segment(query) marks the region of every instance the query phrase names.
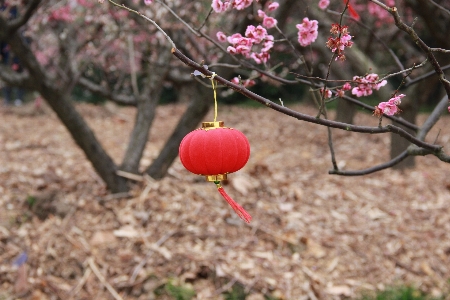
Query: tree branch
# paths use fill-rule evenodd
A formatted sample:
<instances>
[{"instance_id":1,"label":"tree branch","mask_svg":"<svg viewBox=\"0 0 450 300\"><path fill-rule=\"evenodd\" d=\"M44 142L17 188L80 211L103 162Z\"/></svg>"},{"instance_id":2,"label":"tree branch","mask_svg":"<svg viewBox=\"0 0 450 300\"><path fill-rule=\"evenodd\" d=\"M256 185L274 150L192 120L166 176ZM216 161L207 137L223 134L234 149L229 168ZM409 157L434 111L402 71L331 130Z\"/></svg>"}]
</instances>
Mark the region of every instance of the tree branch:
<instances>
[{"instance_id":1,"label":"tree branch","mask_svg":"<svg viewBox=\"0 0 450 300\"><path fill-rule=\"evenodd\" d=\"M430 144L422 141L413 136L404 130L393 125L389 125L382 127L359 126L318 118L292 110L284 106L279 105L267 99L248 90L244 87L233 83L217 75L213 78L220 83L242 94L247 97L265 105L270 108L297 119L317 124L349 131L376 134L381 133L392 132L398 134L417 146L434 151L441 151L442 146ZM207 76L211 77L214 73L204 68L199 64L191 60L180 52L178 49L172 48L172 54L185 64Z\"/></svg>"},{"instance_id":2,"label":"tree branch","mask_svg":"<svg viewBox=\"0 0 450 300\"><path fill-rule=\"evenodd\" d=\"M9 22L8 26L9 28L7 29L11 32L15 31L28 22L28 21L37 9L42 1L43 0L31 0L33 1L29 1L27 7L26 5L25 11L20 17Z\"/></svg>"},{"instance_id":3,"label":"tree branch","mask_svg":"<svg viewBox=\"0 0 450 300\"><path fill-rule=\"evenodd\" d=\"M99 96L110 100L120 104L135 106L137 105L137 102L136 97L127 95L120 94L116 94L98 84L95 83L88 79L84 77L80 77L78 81L79 84L83 87L95 94Z\"/></svg>"},{"instance_id":4,"label":"tree branch","mask_svg":"<svg viewBox=\"0 0 450 300\"><path fill-rule=\"evenodd\" d=\"M346 176L360 176L369 174L389 168L399 163L409 156L408 151L406 150L399 155L393 159L385 163L376 166L361 170L355 171L343 171L334 169L329 171L329 174L339 175ZM430 153L429 150L428 153Z\"/></svg>"}]
</instances>

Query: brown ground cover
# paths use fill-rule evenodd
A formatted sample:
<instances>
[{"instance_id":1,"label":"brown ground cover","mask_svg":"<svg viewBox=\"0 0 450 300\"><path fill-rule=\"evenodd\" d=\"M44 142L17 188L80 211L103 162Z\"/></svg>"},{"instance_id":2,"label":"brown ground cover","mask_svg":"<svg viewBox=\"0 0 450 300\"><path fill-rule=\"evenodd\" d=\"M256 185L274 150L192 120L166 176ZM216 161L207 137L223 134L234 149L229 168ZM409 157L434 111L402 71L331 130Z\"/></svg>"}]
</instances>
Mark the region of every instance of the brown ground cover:
<instances>
[{"instance_id":1,"label":"brown ground cover","mask_svg":"<svg viewBox=\"0 0 450 300\"><path fill-rule=\"evenodd\" d=\"M250 226L238 219L218 193L214 185L186 171L177 159L167 177L159 182L143 178L128 196L115 197L107 192L100 179L54 115L49 112L36 114L30 105L16 109L0 109L0 299L153 299L166 283L195 289L197 299L221 299L223 292L237 285L250 294L247 299L264 299L263 294L285 299L326 299L357 298L361 293L399 284L411 284L435 295L448 295L450 272L450 166L432 157L417 157L417 168L405 172L389 170L363 177L340 177L328 174L330 162L325 128L295 120L265 108L219 107L219 116L227 125L245 132L251 144L251 158L245 168L231 176L224 189L253 216ZM334 130L336 154L342 169L362 169L388 160L389 135L365 135ZM116 161L121 160L134 118L133 109L79 105L78 108L94 128L99 138ZM155 157L175 125L184 108L178 104L160 107L142 164L146 165ZM429 138L434 139L441 128L438 142L448 148L450 137L450 117L445 116ZM356 123L376 125L377 120L369 115L357 116ZM24 251L28 256L27 262L18 269L12 262ZM297 106L299 110L314 114L312 108ZM170 299L166 292L157 299Z\"/></svg>"}]
</instances>

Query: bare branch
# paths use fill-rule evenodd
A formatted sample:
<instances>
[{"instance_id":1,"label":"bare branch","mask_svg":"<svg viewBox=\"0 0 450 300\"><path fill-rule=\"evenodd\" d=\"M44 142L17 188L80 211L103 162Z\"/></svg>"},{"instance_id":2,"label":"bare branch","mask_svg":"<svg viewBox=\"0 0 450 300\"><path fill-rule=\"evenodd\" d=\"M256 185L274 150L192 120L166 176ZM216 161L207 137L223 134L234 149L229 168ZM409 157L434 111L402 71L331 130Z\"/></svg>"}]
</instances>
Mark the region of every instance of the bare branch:
<instances>
[{"instance_id":1,"label":"bare branch","mask_svg":"<svg viewBox=\"0 0 450 300\"><path fill-rule=\"evenodd\" d=\"M43 0L33 0L29 2L25 9L25 11L20 17L9 22L8 30L11 32L15 31L28 22L28 21L37 9L42 1Z\"/></svg>"},{"instance_id":2,"label":"bare branch","mask_svg":"<svg viewBox=\"0 0 450 300\"><path fill-rule=\"evenodd\" d=\"M111 0L108 0L109 2L115 6L126 9L127 10L140 16L154 25L164 36L171 44L171 46L176 48L176 46L172 39L169 36L157 23L148 17L141 13L128 7L123 4L121 5Z\"/></svg>"},{"instance_id":3,"label":"bare branch","mask_svg":"<svg viewBox=\"0 0 450 300\"><path fill-rule=\"evenodd\" d=\"M376 166L361 170L353 171L343 171L335 169L329 171L329 174L339 175L346 176L360 176L369 174L377 172L386 169L390 168L399 163L409 156L408 151L406 150L393 159L385 163Z\"/></svg>"},{"instance_id":4,"label":"bare branch","mask_svg":"<svg viewBox=\"0 0 450 300\"><path fill-rule=\"evenodd\" d=\"M133 96L123 95L114 93L107 89L99 85L84 77L80 77L78 81L79 84L88 90L95 94L99 96L113 101L121 104L134 106L137 105L137 101L135 97Z\"/></svg>"},{"instance_id":5,"label":"bare branch","mask_svg":"<svg viewBox=\"0 0 450 300\"><path fill-rule=\"evenodd\" d=\"M434 0L428 0L428 2L440 9L442 11L450 15L450 10L449 10L433 1Z\"/></svg>"},{"instance_id":6,"label":"bare branch","mask_svg":"<svg viewBox=\"0 0 450 300\"><path fill-rule=\"evenodd\" d=\"M448 100L447 96L444 96L436 106L432 112L422 126L419 131L416 137L421 140L424 140L427 134L431 129L437 122L442 114L446 109L448 105Z\"/></svg>"},{"instance_id":7,"label":"bare branch","mask_svg":"<svg viewBox=\"0 0 450 300\"><path fill-rule=\"evenodd\" d=\"M359 126L318 118L292 110L284 106L280 105L250 91L244 87L233 83L223 78L216 74L214 79L220 83L242 94L247 97L265 105L270 108L297 119L329 127L336 128L348 131L357 132L376 134L390 132L398 134L417 146L433 151L440 151L442 147L438 145L431 144L421 141L404 130L393 125L387 125L382 127ZM173 55L177 57L182 62L205 75L210 77L214 74L197 63L191 60L180 52L180 51L174 48L172 50Z\"/></svg>"}]
</instances>

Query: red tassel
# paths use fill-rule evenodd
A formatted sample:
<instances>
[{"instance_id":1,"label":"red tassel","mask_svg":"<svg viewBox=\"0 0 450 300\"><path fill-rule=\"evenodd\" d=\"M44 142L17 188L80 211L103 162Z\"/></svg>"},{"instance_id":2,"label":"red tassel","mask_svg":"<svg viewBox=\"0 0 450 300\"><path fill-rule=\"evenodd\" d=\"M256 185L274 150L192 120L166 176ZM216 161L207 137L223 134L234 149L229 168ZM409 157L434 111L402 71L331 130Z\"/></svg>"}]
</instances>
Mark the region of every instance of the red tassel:
<instances>
[{"instance_id":1,"label":"red tassel","mask_svg":"<svg viewBox=\"0 0 450 300\"><path fill-rule=\"evenodd\" d=\"M232 199L225 191L220 185L216 185L218 186L218 191L233 209L239 217L247 223L251 223L250 222L252 218L248 212L241 206Z\"/></svg>"},{"instance_id":2,"label":"red tassel","mask_svg":"<svg viewBox=\"0 0 450 300\"><path fill-rule=\"evenodd\" d=\"M356 11L349 3L349 1L345 0L342 1L345 3L346 3L350 14L354 19L359 20L360 20L360 16L359 15Z\"/></svg>"}]
</instances>

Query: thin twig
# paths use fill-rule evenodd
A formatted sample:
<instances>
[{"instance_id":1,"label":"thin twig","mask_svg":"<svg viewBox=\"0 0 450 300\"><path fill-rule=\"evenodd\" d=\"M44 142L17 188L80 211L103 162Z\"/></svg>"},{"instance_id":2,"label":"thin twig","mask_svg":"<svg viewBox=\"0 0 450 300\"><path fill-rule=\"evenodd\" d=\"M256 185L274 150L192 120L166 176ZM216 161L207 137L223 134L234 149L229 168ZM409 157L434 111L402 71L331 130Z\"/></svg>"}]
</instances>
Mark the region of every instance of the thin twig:
<instances>
[{"instance_id":1,"label":"thin twig","mask_svg":"<svg viewBox=\"0 0 450 300\"><path fill-rule=\"evenodd\" d=\"M106 288L114 298L114 299L119 300L124 300L106 280L104 276L103 276L98 268L95 263L93 258L91 257L89 258L88 259L88 263L90 267L94 273L100 281Z\"/></svg>"},{"instance_id":2,"label":"thin twig","mask_svg":"<svg viewBox=\"0 0 450 300\"><path fill-rule=\"evenodd\" d=\"M408 151L406 150L393 159L385 163L376 166L361 170L353 171L343 171L334 169L329 171L328 173L330 174L348 176L360 176L369 174L383 170L391 167L399 163L409 156Z\"/></svg>"},{"instance_id":3,"label":"thin twig","mask_svg":"<svg viewBox=\"0 0 450 300\"><path fill-rule=\"evenodd\" d=\"M139 273L153 254L155 250L154 249L150 249L147 253L146 255L135 268L133 271L132 275L129 280L130 284L133 284L137 277ZM159 247L178 231L174 230L161 237L154 245L155 247Z\"/></svg>"},{"instance_id":4,"label":"thin twig","mask_svg":"<svg viewBox=\"0 0 450 300\"><path fill-rule=\"evenodd\" d=\"M123 4L121 5L111 0L108 0L109 2L115 6L125 9L140 16L154 25L164 36L171 44L171 46L176 48L176 45L166 32L154 21L148 17L141 13L128 7Z\"/></svg>"},{"instance_id":5,"label":"thin twig","mask_svg":"<svg viewBox=\"0 0 450 300\"><path fill-rule=\"evenodd\" d=\"M437 7L442 11L450 15L450 10L449 10L433 1L434 0L428 0L428 2L429 2L433 5Z\"/></svg>"},{"instance_id":6,"label":"thin twig","mask_svg":"<svg viewBox=\"0 0 450 300\"><path fill-rule=\"evenodd\" d=\"M426 58L426 60L422 62L422 63L418 65L414 65L413 67L406 69L403 70L398 72L389 74L382 78L377 81L378 84L384 80L397 75L400 75L407 72L411 72L416 69L422 67L426 64L427 60Z\"/></svg>"}]
</instances>

